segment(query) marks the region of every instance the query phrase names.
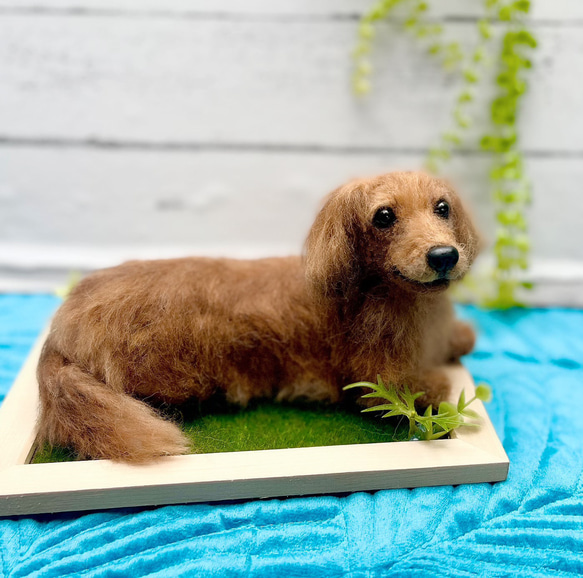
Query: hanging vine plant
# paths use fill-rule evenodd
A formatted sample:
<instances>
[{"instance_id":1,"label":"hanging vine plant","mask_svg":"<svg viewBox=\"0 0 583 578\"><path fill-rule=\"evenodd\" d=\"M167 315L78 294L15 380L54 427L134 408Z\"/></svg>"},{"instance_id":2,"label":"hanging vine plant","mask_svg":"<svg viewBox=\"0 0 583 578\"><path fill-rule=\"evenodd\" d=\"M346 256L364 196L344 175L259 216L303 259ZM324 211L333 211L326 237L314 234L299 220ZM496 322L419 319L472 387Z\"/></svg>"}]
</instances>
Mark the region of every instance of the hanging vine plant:
<instances>
[{"instance_id":1,"label":"hanging vine plant","mask_svg":"<svg viewBox=\"0 0 583 578\"><path fill-rule=\"evenodd\" d=\"M493 290L487 294L474 280L473 290L489 306L504 308L520 305L520 291L532 286L520 278L529 265L530 241L528 235L526 208L531 200L531 187L524 173L517 122L523 97L527 88L526 75L532 64L528 56L538 43L526 22L531 6L530 0L484 0L483 5L483 16L476 21L477 44L470 50L465 50L458 42L446 41L443 27L427 21L425 16L429 8L429 2L416 0L378 0L367 13L362 16L358 28L358 39L354 54L355 64L353 80L354 91L362 97L371 90L372 67L370 57L378 23L392 18L397 7L405 9L405 17L400 20L405 31L424 44L430 56L437 59L449 74L459 74L461 87L454 102L451 118L451 127L441 134L435 146L430 146L425 165L430 172L439 173L455 151L467 141L467 130L473 123L477 91L485 77L493 76L496 84L495 95L490 103L489 126L477 143L484 152L491 155L490 185L497 228L494 249L495 264L491 276ZM494 74L484 75L486 65L498 67Z\"/></svg>"}]
</instances>

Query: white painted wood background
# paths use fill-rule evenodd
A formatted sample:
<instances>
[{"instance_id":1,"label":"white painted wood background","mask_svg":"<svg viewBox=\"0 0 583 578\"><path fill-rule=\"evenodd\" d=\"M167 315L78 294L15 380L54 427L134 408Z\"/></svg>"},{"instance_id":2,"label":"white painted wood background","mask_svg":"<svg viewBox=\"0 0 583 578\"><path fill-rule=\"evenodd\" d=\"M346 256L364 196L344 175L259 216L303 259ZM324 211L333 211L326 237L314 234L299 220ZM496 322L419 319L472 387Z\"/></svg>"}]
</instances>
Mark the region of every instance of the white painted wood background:
<instances>
[{"instance_id":1,"label":"white painted wood background","mask_svg":"<svg viewBox=\"0 0 583 578\"><path fill-rule=\"evenodd\" d=\"M375 91L365 100L356 99L350 91L351 57L359 14L371 5L365 0L0 0L0 290L50 290L72 269L84 270L116 263L126 258L189 254L265 255L298 252L322 196L349 177L420 166L426 151L447 125L457 86L399 27L382 26L375 49ZM583 205L581 193L583 174L583 2L579 0L534 0L532 22L540 43L521 120L522 143L535 192L530 217L534 246L533 277L541 283L537 299L547 302L583 303ZM488 161L471 140L465 152L456 155L448 171L471 202L483 229L492 237L493 223L487 185ZM481 0L438 0L431 17L443 23L448 36L471 44Z\"/></svg>"}]
</instances>

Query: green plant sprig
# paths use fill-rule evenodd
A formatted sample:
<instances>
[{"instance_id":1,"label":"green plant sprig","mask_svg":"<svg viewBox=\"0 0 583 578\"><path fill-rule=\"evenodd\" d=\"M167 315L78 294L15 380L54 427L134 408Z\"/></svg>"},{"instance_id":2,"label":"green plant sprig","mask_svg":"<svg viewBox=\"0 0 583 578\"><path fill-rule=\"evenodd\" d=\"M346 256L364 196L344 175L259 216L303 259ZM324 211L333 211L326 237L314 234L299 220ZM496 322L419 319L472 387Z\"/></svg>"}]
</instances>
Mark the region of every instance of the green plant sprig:
<instances>
[{"instance_id":1,"label":"green plant sprig","mask_svg":"<svg viewBox=\"0 0 583 578\"><path fill-rule=\"evenodd\" d=\"M527 88L526 71L533 66L527 54L537 46L537 40L525 26L524 21L530 10L530 0L516 0L499 9L498 18L509 26L503 37L500 55L500 68L496 81L498 90L491 104L492 132L483 137L480 144L482 149L493 154L494 161L490 176L492 184L496 221L498 226L494 248L496 266L493 275L497 294L486 304L499 308L520 307L519 289L531 289L532 284L520 279L520 272L528 269L530 248L526 210L531 201L531 186L524 173L523 156L519 148L517 119L523 97Z\"/></svg>"},{"instance_id":2,"label":"green plant sprig","mask_svg":"<svg viewBox=\"0 0 583 578\"><path fill-rule=\"evenodd\" d=\"M357 43L353 53L354 63L354 71L352 81L353 89L356 94L362 96L369 93L371 89L370 75L373 69L369 57L372 47L372 43L376 33L376 25L380 20L387 19L397 6L412 0L377 0L373 5L371 9L360 18L357 33Z\"/></svg>"},{"instance_id":3,"label":"green plant sprig","mask_svg":"<svg viewBox=\"0 0 583 578\"><path fill-rule=\"evenodd\" d=\"M427 52L438 59L446 71L452 72L459 68L464 56L459 42L453 41L448 42L442 41L443 27L439 24L427 22L424 16L430 5L424 0L377 0L369 11L362 16L359 23L357 44L353 53L354 60L353 91L360 96L368 94L371 89L371 82L370 78L373 71L370 55L373 40L376 35L376 25L379 21L388 19L399 5L410 5L409 11L402 20L402 29L417 40L425 44Z\"/></svg>"},{"instance_id":4,"label":"green plant sprig","mask_svg":"<svg viewBox=\"0 0 583 578\"><path fill-rule=\"evenodd\" d=\"M477 399L488 402L491 398L491 390L487 385L481 384L476 387L475 396L467 402L465 398L465 391L462 391L458 400L457 406L445 401L439 404L437 414L433 415L433 408L430 404L423 414L419 414L415 406L415 401L425 393L423 392L412 393L406 384L401 390L397 388L392 384L386 385L379 374L376 383L363 381L344 386L344 390L354 389L360 387L372 389L371 393L364 394L362 398L379 398L387 400L387 403L363 409L362 412L384 411L383 418L394 417L405 417L409 422L408 440L416 439L421 440L433 440L441 438L460 426L478 427L479 414L467 407ZM475 421L466 421L468 418Z\"/></svg>"},{"instance_id":5,"label":"green plant sprig","mask_svg":"<svg viewBox=\"0 0 583 578\"><path fill-rule=\"evenodd\" d=\"M477 90L483 76L483 69L492 63L491 48L493 37L491 22L495 15L499 0L484 0L485 15L477 21L478 44L466 54L462 53L461 74L461 87L456 98L451 115L452 121L452 127L441 134L437 145L430 148L425 163L425 168L431 172L438 173L443 170L443 165L451 159L453 151L460 148L464 141L466 132L474 123L474 114L471 108L475 103ZM447 72L448 68L444 66Z\"/></svg>"}]
</instances>

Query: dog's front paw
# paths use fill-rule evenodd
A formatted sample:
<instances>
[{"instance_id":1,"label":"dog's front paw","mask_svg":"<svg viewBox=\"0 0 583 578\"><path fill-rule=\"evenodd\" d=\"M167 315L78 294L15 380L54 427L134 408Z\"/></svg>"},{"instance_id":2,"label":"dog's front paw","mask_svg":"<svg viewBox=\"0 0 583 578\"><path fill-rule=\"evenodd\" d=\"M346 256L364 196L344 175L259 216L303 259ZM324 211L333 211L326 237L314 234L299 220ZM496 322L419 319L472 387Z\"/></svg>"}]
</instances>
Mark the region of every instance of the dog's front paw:
<instances>
[{"instance_id":1,"label":"dog's front paw","mask_svg":"<svg viewBox=\"0 0 583 578\"><path fill-rule=\"evenodd\" d=\"M450 356L451 360L457 361L460 357L469 353L473 350L476 339L475 333L472 327L467 323L455 320L452 333L450 339Z\"/></svg>"},{"instance_id":2,"label":"dog's front paw","mask_svg":"<svg viewBox=\"0 0 583 578\"><path fill-rule=\"evenodd\" d=\"M412 388L416 392L423 391L424 395L417 399L416 403L423 407L427 407L431 404L435 409L443 401L447 401L451 388L451 383L449 378L443 370L435 369L430 369L421 373L415 381Z\"/></svg>"}]
</instances>

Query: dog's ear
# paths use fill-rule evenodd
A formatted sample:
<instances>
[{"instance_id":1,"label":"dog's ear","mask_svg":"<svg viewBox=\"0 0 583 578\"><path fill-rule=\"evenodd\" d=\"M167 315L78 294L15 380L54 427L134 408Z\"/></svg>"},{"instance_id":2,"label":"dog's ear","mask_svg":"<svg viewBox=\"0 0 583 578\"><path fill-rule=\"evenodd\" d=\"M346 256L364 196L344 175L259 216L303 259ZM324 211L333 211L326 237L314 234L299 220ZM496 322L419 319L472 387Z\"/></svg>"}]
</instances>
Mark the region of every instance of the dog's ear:
<instances>
[{"instance_id":1,"label":"dog's ear","mask_svg":"<svg viewBox=\"0 0 583 578\"><path fill-rule=\"evenodd\" d=\"M360 220L363 213L364 198L361 181L354 181L334 191L328 196L309 233L304 247L306 276L309 289L315 297L338 298L346 297L350 290L355 284L359 276L359 265L357 253L358 234L362 226Z\"/></svg>"}]
</instances>

